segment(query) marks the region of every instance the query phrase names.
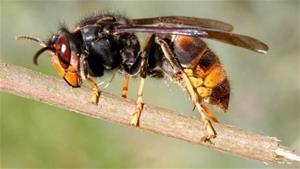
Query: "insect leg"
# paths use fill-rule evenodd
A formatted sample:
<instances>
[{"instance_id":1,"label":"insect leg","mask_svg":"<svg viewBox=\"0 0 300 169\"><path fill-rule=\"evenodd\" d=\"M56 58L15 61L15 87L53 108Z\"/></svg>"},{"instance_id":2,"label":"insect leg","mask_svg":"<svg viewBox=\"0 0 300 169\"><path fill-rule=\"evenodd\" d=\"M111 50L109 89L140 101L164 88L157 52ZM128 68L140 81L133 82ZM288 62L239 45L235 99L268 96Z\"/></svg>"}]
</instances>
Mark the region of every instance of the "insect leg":
<instances>
[{"instance_id":1,"label":"insect leg","mask_svg":"<svg viewBox=\"0 0 300 169\"><path fill-rule=\"evenodd\" d=\"M127 98L128 91L129 77L130 76L125 75L124 79L123 84L121 95L123 98Z\"/></svg>"},{"instance_id":2,"label":"insect leg","mask_svg":"<svg viewBox=\"0 0 300 169\"><path fill-rule=\"evenodd\" d=\"M141 113L142 112L144 103L143 102L143 91L145 78L141 78L139 87L137 97L136 106L135 113L134 111L133 116L131 120L131 124L135 126L138 126L139 125L139 121Z\"/></svg>"},{"instance_id":3,"label":"insect leg","mask_svg":"<svg viewBox=\"0 0 300 169\"><path fill-rule=\"evenodd\" d=\"M202 107L207 114L210 118L212 120L215 122L219 123L218 119L217 118L213 112L213 111L210 110L206 105L202 104L201 105Z\"/></svg>"},{"instance_id":4,"label":"insect leg","mask_svg":"<svg viewBox=\"0 0 300 169\"><path fill-rule=\"evenodd\" d=\"M93 92L92 94L91 101L94 104L98 104L98 103L100 96L101 91L96 82L93 81L93 80L88 73L87 68L88 64L86 58L86 56L81 55L80 62L80 74L83 80L86 80L91 88L92 88Z\"/></svg>"},{"instance_id":5,"label":"insect leg","mask_svg":"<svg viewBox=\"0 0 300 169\"><path fill-rule=\"evenodd\" d=\"M186 73L185 73L173 54L173 53L166 42L162 39L156 36L155 41L158 45L159 44L164 54L164 55L174 69L175 67L176 69L177 74L181 75L182 80L185 82L186 88L192 99L192 100L199 112L202 120L204 123L204 125L208 134L206 140L216 137L216 133L213 127L211 122L205 113L206 112L204 108L202 106L200 102L200 100L197 93L196 93L192 84Z\"/></svg>"},{"instance_id":6,"label":"insect leg","mask_svg":"<svg viewBox=\"0 0 300 169\"><path fill-rule=\"evenodd\" d=\"M137 126L139 125L139 121L143 107L144 103L143 102L143 92L145 79L147 74L147 70L148 60L149 51L151 47L154 42L154 35L151 35L148 39L143 47L141 52L140 55L142 60L141 63L141 67L140 74L141 78L138 91L136 103L136 108L134 114L133 112L133 117L131 121L131 124Z\"/></svg>"}]
</instances>

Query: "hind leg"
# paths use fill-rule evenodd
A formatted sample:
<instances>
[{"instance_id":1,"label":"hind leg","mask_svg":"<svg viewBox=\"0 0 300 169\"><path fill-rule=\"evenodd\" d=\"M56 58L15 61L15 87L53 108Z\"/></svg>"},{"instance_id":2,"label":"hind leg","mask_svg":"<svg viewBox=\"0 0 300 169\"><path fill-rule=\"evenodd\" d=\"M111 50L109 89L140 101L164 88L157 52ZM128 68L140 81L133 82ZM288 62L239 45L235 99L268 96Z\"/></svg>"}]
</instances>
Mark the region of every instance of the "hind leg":
<instances>
[{"instance_id":1,"label":"hind leg","mask_svg":"<svg viewBox=\"0 0 300 169\"><path fill-rule=\"evenodd\" d=\"M184 71L181 66L176 59L168 45L164 40L157 37L156 38L156 43L159 44L164 54L164 55L169 62L171 66L175 69L176 69L177 73L182 79L185 83L186 88L191 97L193 102L200 114L201 118L203 122L207 132L207 137L204 139L207 140L216 137L216 133L214 128L213 127L211 122L207 116L206 113L205 109L202 107L201 102L188 76Z\"/></svg>"}]
</instances>

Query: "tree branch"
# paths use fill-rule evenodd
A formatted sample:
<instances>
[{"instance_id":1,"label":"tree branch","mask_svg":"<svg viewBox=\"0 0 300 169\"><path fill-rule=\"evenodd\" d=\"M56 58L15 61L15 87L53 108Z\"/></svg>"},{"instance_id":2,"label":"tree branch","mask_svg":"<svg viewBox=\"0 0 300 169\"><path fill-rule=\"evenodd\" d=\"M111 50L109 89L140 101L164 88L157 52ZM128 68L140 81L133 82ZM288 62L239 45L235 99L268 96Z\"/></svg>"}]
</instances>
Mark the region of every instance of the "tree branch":
<instances>
[{"instance_id":1,"label":"tree branch","mask_svg":"<svg viewBox=\"0 0 300 169\"><path fill-rule=\"evenodd\" d=\"M202 142L206 132L201 120L186 116L164 109L149 105L145 105L141 116L139 129L154 132L158 134L165 135L198 144L209 148L234 154L268 163L273 163L284 162L288 160L300 160L298 156L294 154L285 147L279 144L277 139L273 137L263 136L250 132L241 130L230 126L213 123L217 133L217 137L209 142ZM0 90L6 92L10 93L56 106L88 116L100 119L104 119L110 121L120 123L130 127L131 114L135 108L135 102L108 94L103 92L98 106L94 105L90 103L91 90L85 88L77 89L69 87L63 80L48 76L17 66L7 64L0 60Z\"/></svg>"}]
</instances>

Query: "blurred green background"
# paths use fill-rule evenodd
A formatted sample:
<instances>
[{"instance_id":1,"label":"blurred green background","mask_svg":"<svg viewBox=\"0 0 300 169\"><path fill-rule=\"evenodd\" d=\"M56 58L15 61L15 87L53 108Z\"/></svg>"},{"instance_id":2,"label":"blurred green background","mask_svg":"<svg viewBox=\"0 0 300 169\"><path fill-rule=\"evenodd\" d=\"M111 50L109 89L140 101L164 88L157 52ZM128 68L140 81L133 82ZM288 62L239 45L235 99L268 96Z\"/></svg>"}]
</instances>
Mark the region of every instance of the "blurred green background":
<instances>
[{"instance_id":1,"label":"blurred green background","mask_svg":"<svg viewBox=\"0 0 300 169\"><path fill-rule=\"evenodd\" d=\"M224 114L217 110L217 115L222 122L247 130L266 135L277 137L285 145L300 152L299 119L299 1L209 1L73 1L25 1L1 0L1 60L47 74L57 76L55 71L51 65L47 54L43 54L37 67L32 64L32 57L40 46L28 41L15 41L15 36L21 34L27 34L46 39L56 31L59 22L64 22L71 28L79 19L96 11L107 11L120 13L132 18L150 17L168 15L181 15L217 19L233 24L235 28L235 32L252 36L266 42L270 48L269 54L263 55L218 42L207 40L210 46L220 58L228 73L232 88L232 94L229 113ZM88 168L99 167L111 168L130 167L156 167L160 168L171 167L198 168L239 168L284 167L286 166L267 166L259 162L215 151L175 139L144 132L112 123L83 116L37 102L8 94L0 93L1 135L1 168L29 168L64 167ZM166 80L147 79L145 89L145 102L181 112L188 116L198 116L197 112L192 111L193 107L189 98L178 86ZM119 95L121 87L121 76L117 77L105 91ZM137 80L132 80L130 88L130 98L135 99L137 87ZM297 167L296 163L287 167Z\"/></svg>"}]
</instances>

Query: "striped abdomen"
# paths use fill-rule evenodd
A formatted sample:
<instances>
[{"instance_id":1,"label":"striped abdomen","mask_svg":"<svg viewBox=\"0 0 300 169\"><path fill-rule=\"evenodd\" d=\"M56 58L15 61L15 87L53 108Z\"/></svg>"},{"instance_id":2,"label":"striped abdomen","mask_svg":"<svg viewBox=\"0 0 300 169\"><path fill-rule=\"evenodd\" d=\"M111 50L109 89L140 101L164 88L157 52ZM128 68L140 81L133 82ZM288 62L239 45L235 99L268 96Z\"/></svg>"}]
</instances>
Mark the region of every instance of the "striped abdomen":
<instances>
[{"instance_id":1,"label":"striped abdomen","mask_svg":"<svg viewBox=\"0 0 300 169\"><path fill-rule=\"evenodd\" d=\"M224 111L227 111L228 107L229 100L230 94L230 86L227 77L226 73L217 56L207 47L206 43L199 38L184 36L174 36L172 40L172 44L173 51L176 57L180 63L191 82L195 90L198 94L201 100L207 101L212 104L220 108Z\"/></svg>"}]
</instances>

